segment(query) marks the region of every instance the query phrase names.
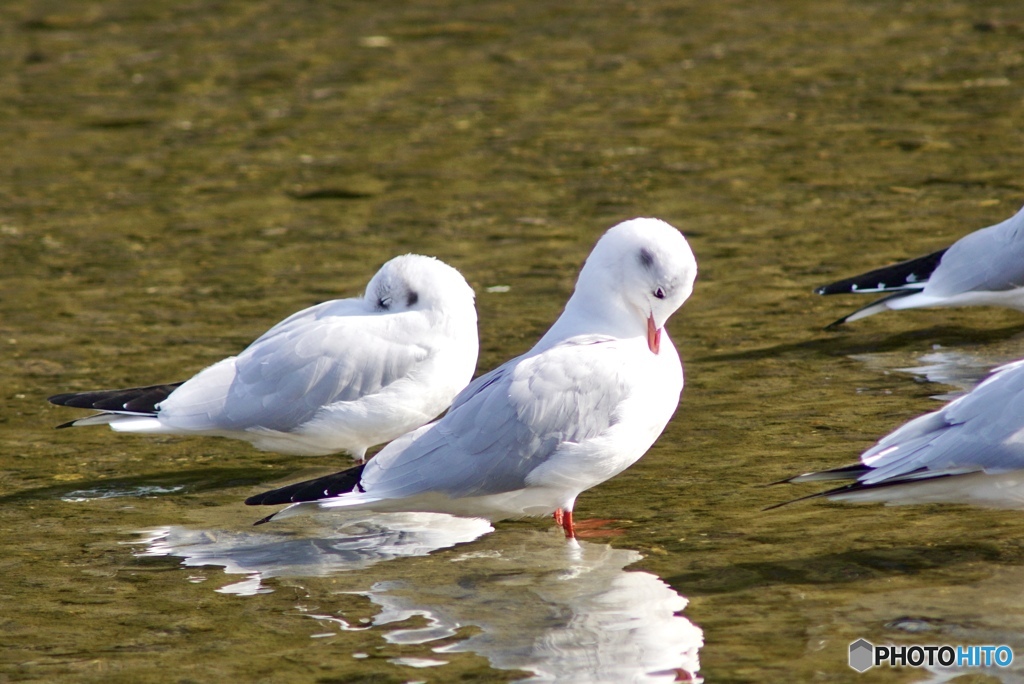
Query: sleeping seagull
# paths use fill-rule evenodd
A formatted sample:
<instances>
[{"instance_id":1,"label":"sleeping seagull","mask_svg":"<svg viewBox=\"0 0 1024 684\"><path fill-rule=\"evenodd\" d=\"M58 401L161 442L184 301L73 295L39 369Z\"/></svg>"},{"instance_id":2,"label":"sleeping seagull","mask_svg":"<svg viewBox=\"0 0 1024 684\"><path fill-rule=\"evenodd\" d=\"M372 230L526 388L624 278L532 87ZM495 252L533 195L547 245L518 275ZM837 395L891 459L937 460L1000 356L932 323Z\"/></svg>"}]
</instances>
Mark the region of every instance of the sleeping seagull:
<instances>
[{"instance_id":1,"label":"sleeping seagull","mask_svg":"<svg viewBox=\"0 0 1024 684\"><path fill-rule=\"evenodd\" d=\"M803 498L825 497L831 500L854 502L885 502L890 504L961 503L993 508L1024 509L1024 359L998 368L971 392L946 405L941 410L918 417L887 436L862 455L860 463L825 471L805 474L782 481L795 483L855 479L853 483Z\"/></svg>"},{"instance_id":2,"label":"sleeping seagull","mask_svg":"<svg viewBox=\"0 0 1024 684\"><path fill-rule=\"evenodd\" d=\"M365 465L250 497L248 505L293 504L259 522L316 509L439 512L491 520L554 514L569 539L575 536L572 514L575 499L583 491L614 476L638 460L657 439L677 407L683 385L682 367L676 350L664 329L667 320L691 294L697 269L693 254L680 231L658 219L638 218L613 226L598 242L582 268L574 292L557 321L532 349L473 381L454 401L451 410L441 419L393 441Z\"/></svg>"},{"instance_id":3,"label":"sleeping seagull","mask_svg":"<svg viewBox=\"0 0 1024 684\"><path fill-rule=\"evenodd\" d=\"M477 321L473 291L459 272L438 259L410 254L389 260L370 281L362 297L328 301L293 314L269 330L238 355L224 359L182 383L56 395L48 399L51 403L103 411L59 427L106 424L116 431L152 434L207 435L246 440L261 450L300 455L322 455L345 451L361 462L368 447L389 441L436 418L471 380L478 354Z\"/></svg>"},{"instance_id":4,"label":"sleeping seagull","mask_svg":"<svg viewBox=\"0 0 1024 684\"><path fill-rule=\"evenodd\" d=\"M948 307L978 305L1002 306L1024 311L1024 208L1015 215L998 224L970 233L946 249L817 288L815 292L822 295L850 293L882 293L886 296L830 324L827 329L884 311L926 307Z\"/></svg>"}]
</instances>

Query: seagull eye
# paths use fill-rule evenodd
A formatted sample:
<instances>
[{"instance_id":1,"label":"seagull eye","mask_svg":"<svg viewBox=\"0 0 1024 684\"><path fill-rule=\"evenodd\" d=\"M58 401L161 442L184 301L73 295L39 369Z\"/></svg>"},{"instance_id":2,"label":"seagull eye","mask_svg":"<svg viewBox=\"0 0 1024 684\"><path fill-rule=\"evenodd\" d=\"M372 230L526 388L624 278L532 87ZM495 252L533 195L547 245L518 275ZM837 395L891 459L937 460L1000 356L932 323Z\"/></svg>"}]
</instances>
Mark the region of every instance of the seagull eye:
<instances>
[{"instance_id":1,"label":"seagull eye","mask_svg":"<svg viewBox=\"0 0 1024 684\"><path fill-rule=\"evenodd\" d=\"M664 299L666 295L665 294L664 290L660 287L653 292L654 297L658 299Z\"/></svg>"},{"instance_id":2,"label":"seagull eye","mask_svg":"<svg viewBox=\"0 0 1024 684\"><path fill-rule=\"evenodd\" d=\"M390 308L392 301L390 296L379 298L378 302L378 306L379 310L387 310Z\"/></svg>"}]
</instances>

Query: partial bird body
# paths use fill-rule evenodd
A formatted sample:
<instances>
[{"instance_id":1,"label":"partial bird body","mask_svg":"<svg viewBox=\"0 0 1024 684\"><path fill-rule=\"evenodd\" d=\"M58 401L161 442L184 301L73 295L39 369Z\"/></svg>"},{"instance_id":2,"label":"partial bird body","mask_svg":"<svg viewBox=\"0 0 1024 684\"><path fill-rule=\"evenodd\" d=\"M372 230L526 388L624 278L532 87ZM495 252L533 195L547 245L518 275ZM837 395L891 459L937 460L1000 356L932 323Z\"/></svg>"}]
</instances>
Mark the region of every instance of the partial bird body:
<instances>
[{"instance_id":1,"label":"partial bird body","mask_svg":"<svg viewBox=\"0 0 1024 684\"><path fill-rule=\"evenodd\" d=\"M570 516L578 494L614 476L638 460L657 439L676 408L683 385L682 367L677 353L662 326L690 294L697 267L687 243L675 228L654 219L635 219L611 229L596 246L580 274L577 286L561 317L533 349L476 379L456 398L445 417L393 441L363 467L251 497L248 504L294 504L280 513L289 515L313 508L337 508L437 512L492 519L553 514L558 509Z\"/></svg>"},{"instance_id":2,"label":"partial bird body","mask_svg":"<svg viewBox=\"0 0 1024 684\"><path fill-rule=\"evenodd\" d=\"M676 407L682 387L682 370L676 351L666 337L663 354L652 355L643 339L618 340L586 336L561 343L530 357L508 363L478 379L456 399L443 425L431 424L393 442L366 465L358 484L365 490L317 504L324 508L338 507L394 511L422 510L497 519L554 513L555 508L571 509L577 494L616 475L640 458L656 440ZM500 458L489 454L496 446L501 449Z\"/></svg>"},{"instance_id":3,"label":"partial bird body","mask_svg":"<svg viewBox=\"0 0 1024 684\"><path fill-rule=\"evenodd\" d=\"M473 292L459 273L436 259L408 254L389 261L371 281L363 298L328 301L298 312L270 329L239 355L222 360L177 385L52 396L53 403L105 411L71 423L75 425L108 424L116 431L156 434L207 435L246 440L261 450L317 456L345 450L361 460L368 447L387 441L429 421L442 412L473 375L478 349Z\"/></svg>"},{"instance_id":4,"label":"partial bird body","mask_svg":"<svg viewBox=\"0 0 1024 684\"><path fill-rule=\"evenodd\" d=\"M803 498L825 497L831 500L853 502L883 502L891 504L958 503L997 508L1024 509L1024 364L1023 360L999 368L974 390L937 411L916 418L884 438L861 456L861 463L835 469L801 475L784 481L793 483L838 480L855 480L850 484Z\"/></svg>"},{"instance_id":5,"label":"partial bird body","mask_svg":"<svg viewBox=\"0 0 1024 684\"><path fill-rule=\"evenodd\" d=\"M851 293L882 293L886 296L830 324L829 328L888 310L933 307L951 307L981 305L1000 306L1024 311L1024 208L1010 219L967 235L946 249L817 288L816 293L825 295Z\"/></svg>"}]
</instances>

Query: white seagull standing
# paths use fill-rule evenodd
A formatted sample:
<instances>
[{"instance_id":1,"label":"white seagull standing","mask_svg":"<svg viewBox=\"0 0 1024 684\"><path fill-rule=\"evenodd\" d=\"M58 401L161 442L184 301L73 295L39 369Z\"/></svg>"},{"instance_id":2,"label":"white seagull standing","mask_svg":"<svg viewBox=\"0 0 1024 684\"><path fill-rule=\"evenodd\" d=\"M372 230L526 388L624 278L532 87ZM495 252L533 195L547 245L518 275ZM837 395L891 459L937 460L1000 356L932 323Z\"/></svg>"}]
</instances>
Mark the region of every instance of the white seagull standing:
<instances>
[{"instance_id":1,"label":"white seagull standing","mask_svg":"<svg viewBox=\"0 0 1024 684\"><path fill-rule=\"evenodd\" d=\"M855 502L886 502L890 504L961 503L993 508L1024 509L1024 359L998 368L972 391L936 411L916 418L885 437L861 456L861 463L825 471L801 475L782 482L856 480L851 484L802 498L825 497L832 500Z\"/></svg>"},{"instance_id":2,"label":"white seagull standing","mask_svg":"<svg viewBox=\"0 0 1024 684\"><path fill-rule=\"evenodd\" d=\"M531 350L473 381L456 399L445 417L393 441L365 465L254 496L245 501L251 505L293 504L274 515L283 516L318 508L437 512L492 520L554 514L569 538L574 536L572 509L579 493L612 477L638 460L656 440L676 409L683 385L682 367L676 350L662 327L691 293L697 269L695 258L681 232L661 220L640 217L614 226L600 239L581 270L576 287L560 318Z\"/></svg>"},{"instance_id":3,"label":"white seagull standing","mask_svg":"<svg viewBox=\"0 0 1024 684\"><path fill-rule=\"evenodd\" d=\"M830 328L884 311L928 307L951 307L977 305L1002 306L1024 311L1024 208L1010 219L967 235L945 249L817 288L815 292L822 295L853 293L882 293L886 296L830 324Z\"/></svg>"},{"instance_id":4,"label":"white seagull standing","mask_svg":"<svg viewBox=\"0 0 1024 684\"><path fill-rule=\"evenodd\" d=\"M103 412L59 426L107 424L116 431L152 434L207 435L247 440L260 450L302 455L320 455L345 451L361 461L369 447L386 442L434 419L471 380L478 354L477 320L472 289L457 270L434 258L411 254L390 259L370 281L362 297L327 301L294 314L271 328L241 353L208 367L184 383L56 395L49 402Z\"/></svg>"}]
</instances>

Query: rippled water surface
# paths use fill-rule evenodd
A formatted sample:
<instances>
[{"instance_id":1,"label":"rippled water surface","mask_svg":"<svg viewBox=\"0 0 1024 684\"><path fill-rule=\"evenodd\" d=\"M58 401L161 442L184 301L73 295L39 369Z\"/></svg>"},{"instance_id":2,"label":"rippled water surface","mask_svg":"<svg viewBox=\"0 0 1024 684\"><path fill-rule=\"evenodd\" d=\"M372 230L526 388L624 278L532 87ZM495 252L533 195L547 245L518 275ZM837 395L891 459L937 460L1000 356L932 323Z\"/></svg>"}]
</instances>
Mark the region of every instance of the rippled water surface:
<instances>
[{"instance_id":1,"label":"rippled water surface","mask_svg":"<svg viewBox=\"0 0 1024 684\"><path fill-rule=\"evenodd\" d=\"M996 363L1024 356L1024 317L992 309L888 313L827 333L821 327L861 303L811 295L813 285L944 246L967 231L1006 219L1023 203L1024 16L1011 1L564 2L69 2L12 0L0 6L0 370L0 543L0 680L261 682L662 681L700 675L710 682L839 681L1020 681L1024 671L958 673L876 669L859 676L845 665L849 642L1008 643L1024 658L1024 524L1019 513L936 506L903 509L804 502L766 512L763 507L815 491L810 487L761 487L786 475L850 462L877 438L968 387ZM312 517L256 528L242 499L268 486L336 469L345 459L284 457L223 440L131 437L100 428L53 431L74 413L45 403L56 392L180 380L236 351L286 315L320 300L356 294L383 261L408 250L435 255L459 268L478 292L482 372L529 347L556 317L593 242L610 225L638 214L663 217L687 233L701 267L695 294L668 326L688 369L683 402L660 441L634 468L580 497L577 516L604 520L577 546L566 544L548 519L488 524L433 516Z\"/></svg>"}]
</instances>

